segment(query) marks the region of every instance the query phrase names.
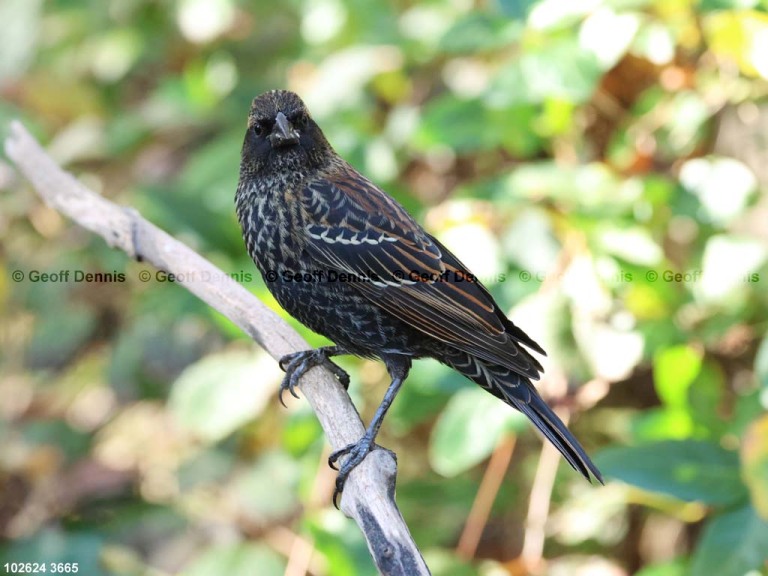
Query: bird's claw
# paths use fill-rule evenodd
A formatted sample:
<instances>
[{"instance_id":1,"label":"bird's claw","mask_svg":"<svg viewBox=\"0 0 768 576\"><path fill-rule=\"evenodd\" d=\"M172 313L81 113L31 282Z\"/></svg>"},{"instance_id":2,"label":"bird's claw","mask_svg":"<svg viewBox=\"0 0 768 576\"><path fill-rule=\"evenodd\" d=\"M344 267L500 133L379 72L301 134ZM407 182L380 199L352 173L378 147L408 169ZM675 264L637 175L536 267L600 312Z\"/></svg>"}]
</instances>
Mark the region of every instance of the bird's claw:
<instances>
[{"instance_id":1,"label":"bird's claw","mask_svg":"<svg viewBox=\"0 0 768 576\"><path fill-rule=\"evenodd\" d=\"M374 443L374 440L367 433L358 442L350 444L342 448L331 453L328 459L328 463L331 468L338 471L333 498L333 504L338 509L338 498L342 492L347 479L352 470L358 466L373 449L384 449ZM339 466L337 466L338 461L344 456L348 456L344 462ZM387 450L389 452L394 455L391 451Z\"/></svg>"},{"instance_id":2,"label":"bird's claw","mask_svg":"<svg viewBox=\"0 0 768 576\"><path fill-rule=\"evenodd\" d=\"M349 390L348 389L350 382L350 378L347 372L332 361L326 357L323 365L335 375L339 382L345 390Z\"/></svg>"},{"instance_id":3,"label":"bird's claw","mask_svg":"<svg viewBox=\"0 0 768 576\"><path fill-rule=\"evenodd\" d=\"M280 386L279 393L279 399L284 408L286 405L283 399L283 395L286 390L294 397L298 399L299 397L295 390L298 385L298 381L307 371L316 366L321 365L330 370L337 378L346 391L350 381L349 374L329 359L326 353L321 349L315 349L293 353L283 356L279 361L280 368L286 373Z\"/></svg>"},{"instance_id":4,"label":"bird's claw","mask_svg":"<svg viewBox=\"0 0 768 576\"><path fill-rule=\"evenodd\" d=\"M295 389L298 384L299 378L309 369L306 359L300 355L303 353L298 353L285 356L278 361L280 366L286 373L280 386L279 393L279 400L282 405L286 407L283 397L284 393L287 389L293 397L298 399L299 397Z\"/></svg>"}]
</instances>

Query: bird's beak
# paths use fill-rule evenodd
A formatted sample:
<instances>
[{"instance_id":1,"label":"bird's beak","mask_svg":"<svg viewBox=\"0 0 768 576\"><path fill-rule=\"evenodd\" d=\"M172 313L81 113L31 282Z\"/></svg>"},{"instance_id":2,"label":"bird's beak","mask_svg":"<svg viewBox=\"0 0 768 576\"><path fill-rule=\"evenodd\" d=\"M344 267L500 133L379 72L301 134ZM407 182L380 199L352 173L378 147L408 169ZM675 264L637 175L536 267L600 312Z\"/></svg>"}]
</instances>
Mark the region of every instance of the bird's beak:
<instances>
[{"instance_id":1,"label":"bird's beak","mask_svg":"<svg viewBox=\"0 0 768 576\"><path fill-rule=\"evenodd\" d=\"M299 134L293 127L290 122L282 112L278 112L272 132L269 137L270 142L273 148L282 147L297 144L299 141Z\"/></svg>"}]
</instances>

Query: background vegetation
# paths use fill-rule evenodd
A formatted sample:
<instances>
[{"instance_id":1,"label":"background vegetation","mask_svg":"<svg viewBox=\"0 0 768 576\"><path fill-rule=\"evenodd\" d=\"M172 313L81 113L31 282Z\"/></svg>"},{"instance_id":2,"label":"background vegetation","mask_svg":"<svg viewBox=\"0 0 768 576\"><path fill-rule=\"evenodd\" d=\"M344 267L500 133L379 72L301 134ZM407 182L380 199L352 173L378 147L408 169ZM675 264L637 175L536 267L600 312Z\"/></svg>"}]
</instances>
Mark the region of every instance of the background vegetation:
<instances>
[{"instance_id":1,"label":"background vegetation","mask_svg":"<svg viewBox=\"0 0 768 576\"><path fill-rule=\"evenodd\" d=\"M3 0L0 7L0 127L18 117L45 141L56 158L90 186L140 212L211 259L275 307L244 250L232 203L249 100L264 90L285 86L300 93L338 151L401 201L483 279L500 302L550 352L542 388L597 460L608 480L606 487L590 486L558 460L514 411L435 363L419 362L385 423L379 442L399 453L397 500L434 574L749 575L768 574L768 289L768 149L768 1L759 0L486 0L343 2L339 0L295 0L257 3L240 0ZM77 561L81 575L372 574L374 570L357 527L329 505L333 480L320 427L304 401L292 401L286 411L275 400L280 371L236 328L162 275L142 283L138 265L42 205L7 164L0 161L0 349L0 561ZM348 359L354 400L367 421L384 391L385 371L378 363ZM125 282L76 282L75 271L124 274Z\"/></svg>"}]
</instances>

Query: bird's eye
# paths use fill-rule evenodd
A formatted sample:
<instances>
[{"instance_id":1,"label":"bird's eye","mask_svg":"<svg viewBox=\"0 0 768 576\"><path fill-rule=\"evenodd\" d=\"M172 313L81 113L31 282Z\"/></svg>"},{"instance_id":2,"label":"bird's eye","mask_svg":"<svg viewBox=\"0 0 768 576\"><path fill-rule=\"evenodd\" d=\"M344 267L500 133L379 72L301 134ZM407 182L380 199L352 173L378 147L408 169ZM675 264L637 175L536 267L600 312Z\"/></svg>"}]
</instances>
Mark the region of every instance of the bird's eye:
<instances>
[{"instance_id":1,"label":"bird's eye","mask_svg":"<svg viewBox=\"0 0 768 576\"><path fill-rule=\"evenodd\" d=\"M292 123L296 128L301 129L305 127L308 121L308 118L305 112L301 112L295 116Z\"/></svg>"},{"instance_id":2,"label":"bird's eye","mask_svg":"<svg viewBox=\"0 0 768 576\"><path fill-rule=\"evenodd\" d=\"M255 122L253 126L253 130L256 135L259 136L263 136L267 133L267 129L266 125L262 122Z\"/></svg>"}]
</instances>

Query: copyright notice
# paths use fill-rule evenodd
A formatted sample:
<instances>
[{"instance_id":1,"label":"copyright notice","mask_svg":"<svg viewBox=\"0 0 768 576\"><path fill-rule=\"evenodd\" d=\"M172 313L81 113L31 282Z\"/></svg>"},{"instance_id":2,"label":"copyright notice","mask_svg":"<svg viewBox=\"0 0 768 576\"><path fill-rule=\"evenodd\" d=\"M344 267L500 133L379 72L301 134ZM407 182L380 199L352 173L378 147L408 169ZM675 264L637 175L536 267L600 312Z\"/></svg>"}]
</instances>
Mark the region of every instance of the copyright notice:
<instances>
[{"instance_id":1,"label":"copyright notice","mask_svg":"<svg viewBox=\"0 0 768 576\"><path fill-rule=\"evenodd\" d=\"M478 277L468 272L457 270L445 271L441 273L419 270L394 270L383 280L382 275L371 271L357 273L318 269L309 271L267 270L262 275L267 282L318 283L331 283L378 282L386 280L407 284L445 282L455 283L468 282L480 282L492 284L504 283L512 277L523 283L542 283L564 278L569 272L544 272L521 269L515 274L499 273L490 277ZM14 283L127 283L132 276L122 271L90 271L74 269L45 270L33 269L29 270L15 269L9 274ZM163 270L142 269L134 274L141 283L185 283L200 282L217 283L233 280L240 283L252 283L259 273L243 270L231 272L204 270L193 270L173 273ZM678 284L694 284L702 282L704 275L701 269L678 271L670 269L634 269L616 271L602 278L613 283L632 283L636 282ZM741 275L737 280L742 283L759 283L762 279L760 271Z\"/></svg>"},{"instance_id":2,"label":"copyright notice","mask_svg":"<svg viewBox=\"0 0 768 576\"><path fill-rule=\"evenodd\" d=\"M677 271L670 269L648 269L639 271L629 271L621 270L613 273L604 279L618 283L631 283L642 281L650 283L685 284L695 284L701 282L704 277L702 269L683 271ZM520 270L517 275L518 279L524 283L533 282L542 282L564 278L567 273L550 273L534 272L527 270ZM759 283L762 275L758 272L752 272L741 276L737 279L743 283Z\"/></svg>"},{"instance_id":3,"label":"copyright notice","mask_svg":"<svg viewBox=\"0 0 768 576\"><path fill-rule=\"evenodd\" d=\"M120 271L89 271L74 269L51 270L47 271L35 269L28 270L14 269L10 275L14 283L94 283L98 284L125 283L131 278L128 273ZM255 274L245 271L240 271L232 273L205 271L189 271L175 274L164 270L152 270L144 269L136 272L136 278L143 283L153 282L162 283L219 282L230 279L245 283L252 282Z\"/></svg>"},{"instance_id":4,"label":"copyright notice","mask_svg":"<svg viewBox=\"0 0 768 576\"><path fill-rule=\"evenodd\" d=\"M13 281L19 283L26 280L32 283L122 283L126 282L126 273L115 271L109 272L88 272L81 270L74 270L64 269L56 271L42 271L34 269L27 272L17 269L10 274Z\"/></svg>"}]
</instances>

